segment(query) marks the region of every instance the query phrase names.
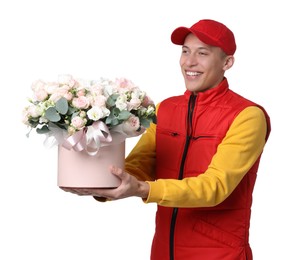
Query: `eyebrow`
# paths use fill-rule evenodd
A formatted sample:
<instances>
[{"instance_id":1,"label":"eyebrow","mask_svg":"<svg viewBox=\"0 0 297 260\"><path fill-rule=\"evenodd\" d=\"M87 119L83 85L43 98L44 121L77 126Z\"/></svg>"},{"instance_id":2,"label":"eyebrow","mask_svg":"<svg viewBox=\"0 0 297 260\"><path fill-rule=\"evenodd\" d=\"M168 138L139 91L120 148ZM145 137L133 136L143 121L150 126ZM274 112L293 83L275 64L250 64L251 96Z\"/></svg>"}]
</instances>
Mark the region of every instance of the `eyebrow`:
<instances>
[{"instance_id":1,"label":"eyebrow","mask_svg":"<svg viewBox=\"0 0 297 260\"><path fill-rule=\"evenodd\" d=\"M212 49L208 47L206 47L201 46L196 49L201 50L205 50L209 51ZM185 45L183 45L182 48L184 48L191 49L191 48Z\"/></svg>"}]
</instances>

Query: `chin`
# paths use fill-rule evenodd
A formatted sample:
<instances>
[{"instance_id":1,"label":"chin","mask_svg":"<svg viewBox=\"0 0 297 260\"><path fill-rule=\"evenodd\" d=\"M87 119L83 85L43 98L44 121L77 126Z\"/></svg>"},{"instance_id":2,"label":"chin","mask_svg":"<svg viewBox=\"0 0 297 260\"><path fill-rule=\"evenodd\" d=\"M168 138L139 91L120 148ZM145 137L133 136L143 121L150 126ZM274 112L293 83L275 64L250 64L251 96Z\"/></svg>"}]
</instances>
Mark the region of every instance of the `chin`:
<instances>
[{"instance_id":1,"label":"chin","mask_svg":"<svg viewBox=\"0 0 297 260\"><path fill-rule=\"evenodd\" d=\"M188 91L195 93L199 92L200 91L199 88L195 87L190 87L188 86L186 87Z\"/></svg>"}]
</instances>

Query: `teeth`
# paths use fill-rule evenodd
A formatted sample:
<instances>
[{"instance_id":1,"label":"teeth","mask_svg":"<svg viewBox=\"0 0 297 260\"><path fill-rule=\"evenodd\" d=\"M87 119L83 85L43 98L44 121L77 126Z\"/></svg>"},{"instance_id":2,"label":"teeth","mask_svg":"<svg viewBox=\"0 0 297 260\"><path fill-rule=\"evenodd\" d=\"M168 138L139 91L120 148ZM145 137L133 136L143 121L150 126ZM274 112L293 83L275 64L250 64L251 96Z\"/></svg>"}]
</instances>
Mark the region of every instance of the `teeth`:
<instances>
[{"instance_id":1,"label":"teeth","mask_svg":"<svg viewBox=\"0 0 297 260\"><path fill-rule=\"evenodd\" d=\"M188 71L185 73L190 76L197 76L201 73L196 72L192 72Z\"/></svg>"}]
</instances>

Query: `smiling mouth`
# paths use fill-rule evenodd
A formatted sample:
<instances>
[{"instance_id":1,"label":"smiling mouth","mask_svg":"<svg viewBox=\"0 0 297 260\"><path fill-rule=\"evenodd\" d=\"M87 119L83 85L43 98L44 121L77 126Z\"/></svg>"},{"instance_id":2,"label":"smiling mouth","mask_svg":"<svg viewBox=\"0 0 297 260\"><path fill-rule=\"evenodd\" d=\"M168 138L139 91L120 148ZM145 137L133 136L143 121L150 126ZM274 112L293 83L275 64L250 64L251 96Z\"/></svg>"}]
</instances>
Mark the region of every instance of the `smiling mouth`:
<instances>
[{"instance_id":1,"label":"smiling mouth","mask_svg":"<svg viewBox=\"0 0 297 260\"><path fill-rule=\"evenodd\" d=\"M186 75L189 76L198 76L202 74L202 73L190 71L186 71Z\"/></svg>"}]
</instances>

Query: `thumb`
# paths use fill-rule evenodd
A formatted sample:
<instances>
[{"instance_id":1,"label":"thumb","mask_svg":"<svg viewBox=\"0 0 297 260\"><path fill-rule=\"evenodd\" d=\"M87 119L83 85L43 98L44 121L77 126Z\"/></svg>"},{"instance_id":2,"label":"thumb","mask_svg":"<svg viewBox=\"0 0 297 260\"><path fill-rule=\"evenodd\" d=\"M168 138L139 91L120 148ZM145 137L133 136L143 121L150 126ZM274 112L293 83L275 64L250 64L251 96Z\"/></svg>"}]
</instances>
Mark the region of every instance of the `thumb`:
<instances>
[{"instance_id":1,"label":"thumb","mask_svg":"<svg viewBox=\"0 0 297 260\"><path fill-rule=\"evenodd\" d=\"M123 169L117 167L113 165L111 166L110 167L110 172L120 178L120 179L124 179L125 175L125 171L124 173Z\"/></svg>"}]
</instances>

